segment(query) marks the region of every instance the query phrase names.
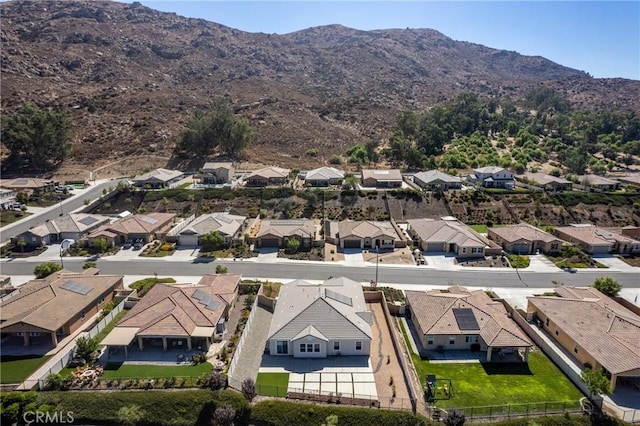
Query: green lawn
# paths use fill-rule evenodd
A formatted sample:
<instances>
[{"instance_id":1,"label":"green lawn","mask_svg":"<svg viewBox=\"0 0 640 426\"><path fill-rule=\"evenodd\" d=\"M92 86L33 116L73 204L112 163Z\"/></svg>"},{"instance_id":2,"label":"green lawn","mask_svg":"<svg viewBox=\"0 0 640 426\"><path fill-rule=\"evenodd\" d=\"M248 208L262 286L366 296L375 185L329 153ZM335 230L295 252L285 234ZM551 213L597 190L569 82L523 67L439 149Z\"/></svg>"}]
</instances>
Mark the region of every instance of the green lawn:
<instances>
[{"instance_id":1,"label":"green lawn","mask_svg":"<svg viewBox=\"0 0 640 426\"><path fill-rule=\"evenodd\" d=\"M2 356L0 363L0 383L21 383L34 372L50 358L50 356L43 356L24 358L26 357L18 357Z\"/></svg>"},{"instance_id":2,"label":"green lawn","mask_svg":"<svg viewBox=\"0 0 640 426\"><path fill-rule=\"evenodd\" d=\"M259 373L257 378L256 385L257 393L260 395L282 397L286 397L289 378L289 373Z\"/></svg>"},{"instance_id":3,"label":"green lawn","mask_svg":"<svg viewBox=\"0 0 640 426\"><path fill-rule=\"evenodd\" d=\"M438 382L439 379L451 379L451 399L438 399L436 405L442 407L459 407L457 408L497 405L563 401L577 402L583 395L555 365L549 360L543 352L537 350L529 353L529 364L489 363L433 363L421 360L419 356L412 353L412 359L420 380L424 383L427 373L436 375L436 387L441 387L446 381ZM402 325L403 336L408 337ZM526 410L526 406L521 406L521 410Z\"/></svg>"},{"instance_id":4,"label":"green lawn","mask_svg":"<svg viewBox=\"0 0 640 426\"><path fill-rule=\"evenodd\" d=\"M178 365L174 366L146 364L142 365L130 364L124 364L120 365L114 364L108 364L105 369L101 379L128 378L159 378L182 377L199 377L203 374L210 374L213 366L210 363L207 362L196 365Z\"/></svg>"},{"instance_id":5,"label":"green lawn","mask_svg":"<svg viewBox=\"0 0 640 426\"><path fill-rule=\"evenodd\" d=\"M469 227L479 233L484 234L488 233L488 227L485 225L469 225Z\"/></svg>"},{"instance_id":6,"label":"green lawn","mask_svg":"<svg viewBox=\"0 0 640 426\"><path fill-rule=\"evenodd\" d=\"M115 316L106 327L99 332L94 338L99 342L101 342L113 329L122 318L128 313L129 309L124 309L117 314Z\"/></svg>"}]
</instances>

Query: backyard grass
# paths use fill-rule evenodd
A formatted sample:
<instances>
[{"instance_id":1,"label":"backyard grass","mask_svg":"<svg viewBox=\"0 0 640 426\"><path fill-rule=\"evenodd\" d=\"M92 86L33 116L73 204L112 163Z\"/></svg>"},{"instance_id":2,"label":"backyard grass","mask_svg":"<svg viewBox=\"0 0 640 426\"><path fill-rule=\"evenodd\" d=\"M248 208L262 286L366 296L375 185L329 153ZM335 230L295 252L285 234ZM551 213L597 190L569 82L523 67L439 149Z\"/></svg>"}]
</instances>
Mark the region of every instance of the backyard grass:
<instances>
[{"instance_id":1,"label":"backyard grass","mask_svg":"<svg viewBox=\"0 0 640 426\"><path fill-rule=\"evenodd\" d=\"M94 337L96 341L101 342L113 329L122 318L128 313L129 309L124 309L117 314L116 314L112 320Z\"/></svg>"},{"instance_id":2,"label":"backyard grass","mask_svg":"<svg viewBox=\"0 0 640 426\"><path fill-rule=\"evenodd\" d=\"M160 378L183 377L199 377L205 374L210 374L213 366L210 363L206 362L195 365L178 365L174 366L168 365L159 365L145 364L141 365L135 364L107 364L101 379L130 378Z\"/></svg>"},{"instance_id":3,"label":"backyard grass","mask_svg":"<svg viewBox=\"0 0 640 426\"><path fill-rule=\"evenodd\" d=\"M0 383L21 383L27 378L51 357L49 356L18 357L2 356L0 363Z\"/></svg>"},{"instance_id":4,"label":"backyard grass","mask_svg":"<svg viewBox=\"0 0 640 426\"><path fill-rule=\"evenodd\" d=\"M286 397L289 378L289 373L259 373L257 378L256 385L257 393L260 395L282 397Z\"/></svg>"},{"instance_id":5,"label":"backyard grass","mask_svg":"<svg viewBox=\"0 0 640 426\"><path fill-rule=\"evenodd\" d=\"M485 225L469 225L469 227L473 229L475 231L482 234L487 234L488 232L488 227Z\"/></svg>"},{"instance_id":6,"label":"backyard grass","mask_svg":"<svg viewBox=\"0 0 640 426\"><path fill-rule=\"evenodd\" d=\"M451 399L437 399L436 405L443 408L454 407L458 408L503 405L520 405L522 410L527 410L526 404L562 401L570 401L573 407L583 395L555 365L539 349L529 353L529 364L519 363L432 363L421 359L418 355L411 353L414 366L423 386L427 374L436 375L436 389L448 383L441 379L450 379ZM408 336L403 324L400 323L405 341Z\"/></svg>"}]
</instances>

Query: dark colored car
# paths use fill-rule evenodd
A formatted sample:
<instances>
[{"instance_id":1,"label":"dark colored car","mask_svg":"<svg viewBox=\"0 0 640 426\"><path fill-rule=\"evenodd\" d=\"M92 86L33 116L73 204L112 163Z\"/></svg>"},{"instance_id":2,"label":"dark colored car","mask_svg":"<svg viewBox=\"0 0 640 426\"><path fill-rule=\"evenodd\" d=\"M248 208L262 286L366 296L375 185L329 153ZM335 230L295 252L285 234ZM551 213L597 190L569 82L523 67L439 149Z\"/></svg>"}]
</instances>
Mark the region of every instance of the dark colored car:
<instances>
[{"instance_id":1,"label":"dark colored car","mask_svg":"<svg viewBox=\"0 0 640 426\"><path fill-rule=\"evenodd\" d=\"M124 243L122 248L125 249L130 249L132 247L133 243L133 241L129 240Z\"/></svg>"},{"instance_id":2,"label":"dark colored car","mask_svg":"<svg viewBox=\"0 0 640 426\"><path fill-rule=\"evenodd\" d=\"M136 239L133 245L133 248L137 250L142 248L144 245L144 241L141 239Z\"/></svg>"}]
</instances>

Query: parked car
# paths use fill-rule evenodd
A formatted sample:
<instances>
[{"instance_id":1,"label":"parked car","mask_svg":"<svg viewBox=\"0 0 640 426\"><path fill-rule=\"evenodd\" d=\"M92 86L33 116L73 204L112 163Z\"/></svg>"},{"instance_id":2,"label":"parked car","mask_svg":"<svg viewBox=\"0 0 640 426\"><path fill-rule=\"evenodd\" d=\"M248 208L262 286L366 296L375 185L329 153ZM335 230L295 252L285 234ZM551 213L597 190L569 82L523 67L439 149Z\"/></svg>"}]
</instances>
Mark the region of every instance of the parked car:
<instances>
[{"instance_id":1,"label":"parked car","mask_svg":"<svg viewBox=\"0 0 640 426\"><path fill-rule=\"evenodd\" d=\"M76 189L74 185L66 185L65 188L70 191L74 190Z\"/></svg>"},{"instance_id":2,"label":"parked car","mask_svg":"<svg viewBox=\"0 0 640 426\"><path fill-rule=\"evenodd\" d=\"M136 249L140 249L144 246L144 242L143 239L136 239L133 245L133 248Z\"/></svg>"},{"instance_id":3,"label":"parked car","mask_svg":"<svg viewBox=\"0 0 640 426\"><path fill-rule=\"evenodd\" d=\"M572 267L565 267L564 270L566 272L572 273L576 273L577 271L577 269Z\"/></svg>"},{"instance_id":4,"label":"parked car","mask_svg":"<svg viewBox=\"0 0 640 426\"><path fill-rule=\"evenodd\" d=\"M127 240L123 245L122 249L130 249L133 245L133 241L131 240Z\"/></svg>"}]
</instances>

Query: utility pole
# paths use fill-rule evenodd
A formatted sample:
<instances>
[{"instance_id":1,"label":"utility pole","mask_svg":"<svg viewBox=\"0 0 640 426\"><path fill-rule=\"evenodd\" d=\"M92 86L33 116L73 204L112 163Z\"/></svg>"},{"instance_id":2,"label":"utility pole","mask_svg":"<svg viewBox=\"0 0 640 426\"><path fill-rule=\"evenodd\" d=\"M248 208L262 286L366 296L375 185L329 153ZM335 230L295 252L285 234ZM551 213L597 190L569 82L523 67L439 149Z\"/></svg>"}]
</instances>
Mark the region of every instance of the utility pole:
<instances>
[{"instance_id":1,"label":"utility pole","mask_svg":"<svg viewBox=\"0 0 640 426\"><path fill-rule=\"evenodd\" d=\"M375 281L375 285L377 288L378 280L379 260L379 244L376 244L376 264Z\"/></svg>"}]
</instances>

